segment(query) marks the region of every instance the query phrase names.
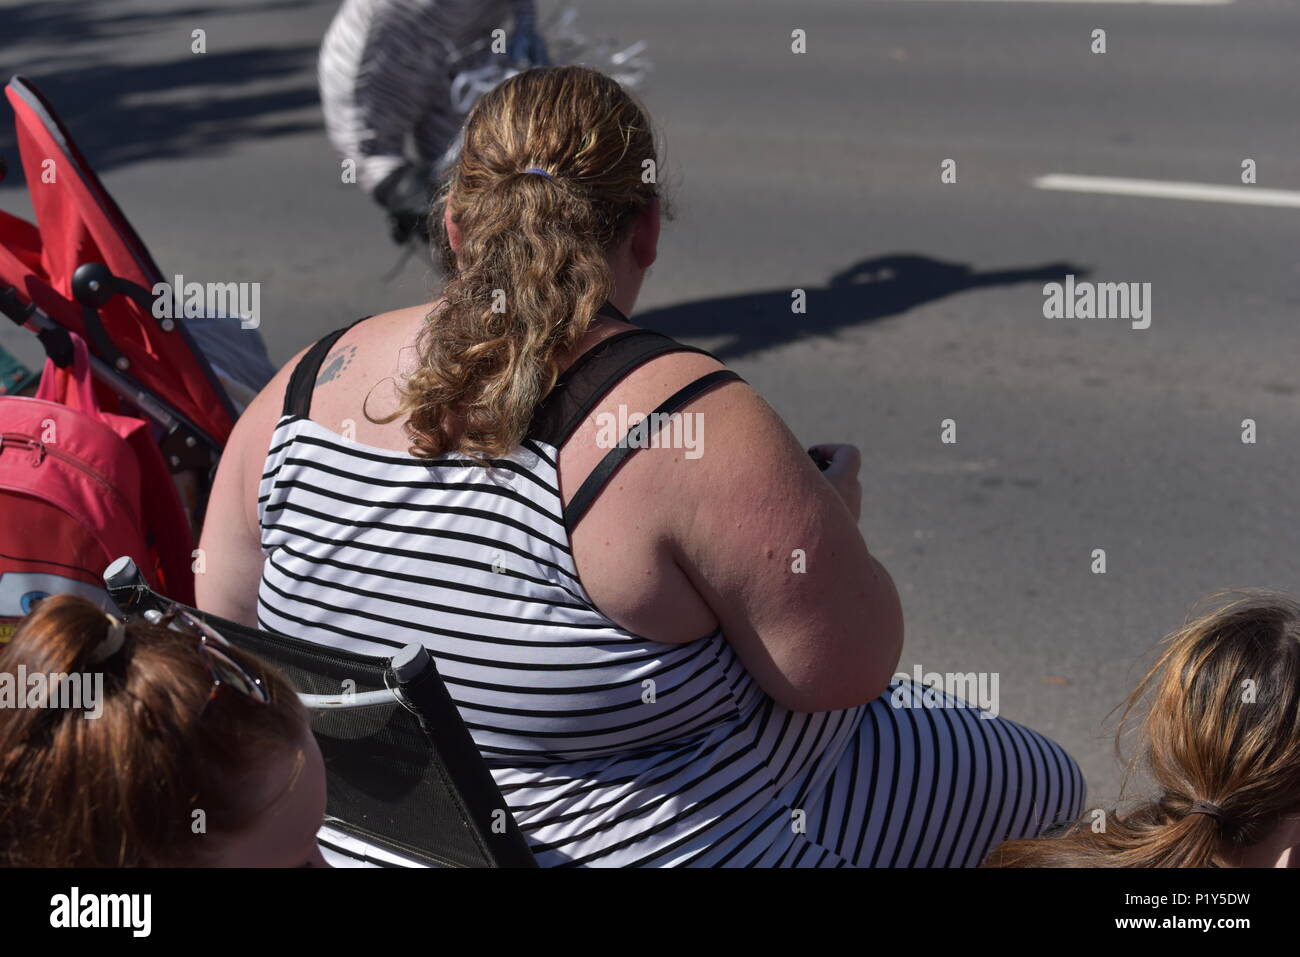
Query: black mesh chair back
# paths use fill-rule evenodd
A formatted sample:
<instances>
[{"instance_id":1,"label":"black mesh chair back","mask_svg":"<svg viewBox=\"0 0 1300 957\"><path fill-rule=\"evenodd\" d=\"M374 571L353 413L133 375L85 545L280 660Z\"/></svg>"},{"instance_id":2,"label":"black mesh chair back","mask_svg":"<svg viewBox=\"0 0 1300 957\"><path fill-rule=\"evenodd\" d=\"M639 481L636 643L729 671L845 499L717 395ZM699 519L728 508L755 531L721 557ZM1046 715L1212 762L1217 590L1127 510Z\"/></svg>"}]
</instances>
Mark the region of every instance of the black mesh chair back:
<instances>
[{"instance_id":1,"label":"black mesh chair back","mask_svg":"<svg viewBox=\"0 0 1300 957\"><path fill-rule=\"evenodd\" d=\"M422 646L413 644L391 659L356 654L256 629L185 607L235 645L276 667L296 690L307 709L324 758L327 775L327 825L361 840L436 867L536 867L536 862L438 674L432 658ZM129 557L110 564L103 577L114 600L129 618L163 611L173 603L150 589Z\"/></svg>"}]
</instances>

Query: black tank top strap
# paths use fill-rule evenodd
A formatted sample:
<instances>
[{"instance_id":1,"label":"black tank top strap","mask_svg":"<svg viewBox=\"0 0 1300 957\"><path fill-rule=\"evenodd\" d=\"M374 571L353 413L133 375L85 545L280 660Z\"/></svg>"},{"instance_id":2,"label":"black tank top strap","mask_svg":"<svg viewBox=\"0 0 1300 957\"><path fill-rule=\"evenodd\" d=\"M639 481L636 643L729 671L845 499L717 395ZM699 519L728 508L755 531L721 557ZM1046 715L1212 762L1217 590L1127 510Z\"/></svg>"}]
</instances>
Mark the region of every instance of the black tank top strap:
<instances>
[{"instance_id":1,"label":"black tank top strap","mask_svg":"<svg viewBox=\"0 0 1300 957\"><path fill-rule=\"evenodd\" d=\"M680 343L665 335L646 329L633 329L619 333L604 340L582 355L563 372L549 394L537 408L527 438L560 448L612 388L636 368L661 355L678 352L709 354L705 350ZM627 321L619 311L607 303L601 310L602 314Z\"/></svg>"},{"instance_id":2,"label":"black tank top strap","mask_svg":"<svg viewBox=\"0 0 1300 957\"><path fill-rule=\"evenodd\" d=\"M649 447L656 431L669 421L670 416L700 395L725 382L744 380L733 371L724 369L711 372L692 381L667 399L636 425L631 427L616 447L606 454L587 478L564 509L564 524L571 533L604 488L631 455L639 449Z\"/></svg>"},{"instance_id":3,"label":"black tank top strap","mask_svg":"<svg viewBox=\"0 0 1300 957\"><path fill-rule=\"evenodd\" d=\"M302 356L292 374L286 390L282 416L291 415L304 418L309 415L313 392L322 363L339 338L356 325L371 316L365 316L344 327L336 330L321 338Z\"/></svg>"}]
</instances>

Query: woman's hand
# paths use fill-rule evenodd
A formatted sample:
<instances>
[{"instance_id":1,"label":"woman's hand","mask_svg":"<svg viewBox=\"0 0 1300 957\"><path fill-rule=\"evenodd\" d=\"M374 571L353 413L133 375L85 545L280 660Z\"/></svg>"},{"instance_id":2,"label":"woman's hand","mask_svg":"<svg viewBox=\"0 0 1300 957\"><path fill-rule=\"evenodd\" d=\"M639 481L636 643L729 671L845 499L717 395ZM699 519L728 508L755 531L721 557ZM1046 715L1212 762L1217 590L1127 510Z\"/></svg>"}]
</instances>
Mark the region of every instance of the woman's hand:
<instances>
[{"instance_id":1,"label":"woman's hand","mask_svg":"<svg viewBox=\"0 0 1300 957\"><path fill-rule=\"evenodd\" d=\"M829 464L822 473L827 479L848 508L855 521L859 520L862 495L859 473L861 462L860 450L853 445L845 444L825 444L812 447L811 451L815 451L828 460Z\"/></svg>"}]
</instances>

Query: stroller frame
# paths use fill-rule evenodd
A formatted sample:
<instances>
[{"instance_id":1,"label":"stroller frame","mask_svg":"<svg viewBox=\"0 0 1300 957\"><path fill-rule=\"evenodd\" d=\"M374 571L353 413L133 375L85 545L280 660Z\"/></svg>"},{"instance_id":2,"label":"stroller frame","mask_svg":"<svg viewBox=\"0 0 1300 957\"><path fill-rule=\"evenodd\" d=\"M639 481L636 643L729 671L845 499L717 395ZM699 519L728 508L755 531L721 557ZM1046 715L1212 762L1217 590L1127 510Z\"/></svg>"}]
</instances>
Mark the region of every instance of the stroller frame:
<instances>
[{"instance_id":1,"label":"stroller frame","mask_svg":"<svg viewBox=\"0 0 1300 957\"><path fill-rule=\"evenodd\" d=\"M90 259L78 263L67 283L70 288L52 290L64 304L76 307L90 354L91 373L95 381L157 427L164 458L174 473L190 471L200 480L200 513L224 442L224 435L215 435L179 409L175 403L131 377L131 360L117 345L103 311L121 295L134 303L142 320L153 325L162 338L178 337L192 359L227 430L237 417L238 411L182 321L155 315L152 290L113 272L106 263ZM99 181L49 103L30 81L18 74L7 85L9 96L27 115L27 129L38 129L65 168L60 174L81 185L89 204L84 208L111 231L119 262L146 282L160 282L162 273L116 203ZM71 332L37 303L31 288L24 294L16 285L0 283L0 310L13 322L35 334L55 366L66 369L72 360Z\"/></svg>"}]
</instances>

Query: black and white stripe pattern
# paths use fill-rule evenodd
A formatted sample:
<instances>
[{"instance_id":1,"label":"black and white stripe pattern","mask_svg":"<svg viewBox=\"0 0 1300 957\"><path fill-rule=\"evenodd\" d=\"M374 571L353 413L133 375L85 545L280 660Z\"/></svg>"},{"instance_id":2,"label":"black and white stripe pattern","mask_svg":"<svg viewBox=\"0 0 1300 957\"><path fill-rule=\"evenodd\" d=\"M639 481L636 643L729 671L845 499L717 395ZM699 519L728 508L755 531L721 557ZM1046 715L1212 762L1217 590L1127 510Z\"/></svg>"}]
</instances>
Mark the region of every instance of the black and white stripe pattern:
<instances>
[{"instance_id":1,"label":"black and white stripe pattern","mask_svg":"<svg viewBox=\"0 0 1300 957\"><path fill-rule=\"evenodd\" d=\"M1001 839L1032 835L1081 813L1084 789L1077 766L1053 741L949 698L944 707L895 709L887 696L848 711L801 715L782 708L757 687L720 632L684 645L662 645L624 631L594 607L578 577L562 518L554 446L532 440L489 470L451 454L429 462L348 441L307 418L286 414L276 429L260 488L259 510L266 561L258 600L262 627L366 654L385 655L413 640L427 646L521 828L543 866L972 866Z\"/></svg>"},{"instance_id":2,"label":"black and white stripe pattern","mask_svg":"<svg viewBox=\"0 0 1300 957\"><path fill-rule=\"evenodd\" d=\"M508 28L514 4L508 0L344 0L323 40L317 69L327 136L339 155L356 161L358 183L371 193L384 178L405 162L404 144L412 136L419 158L433 168L456 137L464 117L451 109L451 81L462 52L488 41L492 30Z\"/></svg>"}]
</instances>

